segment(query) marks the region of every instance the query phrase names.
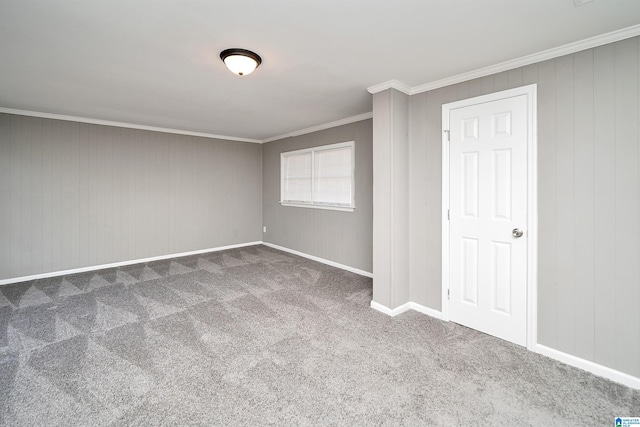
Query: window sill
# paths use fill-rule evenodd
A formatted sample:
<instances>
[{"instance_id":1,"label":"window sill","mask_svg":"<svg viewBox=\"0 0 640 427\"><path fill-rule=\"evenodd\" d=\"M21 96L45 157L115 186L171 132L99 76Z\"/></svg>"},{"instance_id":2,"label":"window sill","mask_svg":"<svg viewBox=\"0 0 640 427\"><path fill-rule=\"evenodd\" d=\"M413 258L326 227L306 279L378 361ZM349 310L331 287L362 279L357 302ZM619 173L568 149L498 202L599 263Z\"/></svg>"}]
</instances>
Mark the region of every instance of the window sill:
<instances>
[{"instance_id":1,"label":"window sill","mask_svg":"<svg viewBox=\"0 0 640 427\"><path fill-rule=\"evenodd\" d=\"M355 207L334 206L328 205L306 204L301 203L283 202L281 201L279 202L282 206L293 207L310 208L315 209L330 210L348 212L355 212Z\"/></svg>"}]
</instances>

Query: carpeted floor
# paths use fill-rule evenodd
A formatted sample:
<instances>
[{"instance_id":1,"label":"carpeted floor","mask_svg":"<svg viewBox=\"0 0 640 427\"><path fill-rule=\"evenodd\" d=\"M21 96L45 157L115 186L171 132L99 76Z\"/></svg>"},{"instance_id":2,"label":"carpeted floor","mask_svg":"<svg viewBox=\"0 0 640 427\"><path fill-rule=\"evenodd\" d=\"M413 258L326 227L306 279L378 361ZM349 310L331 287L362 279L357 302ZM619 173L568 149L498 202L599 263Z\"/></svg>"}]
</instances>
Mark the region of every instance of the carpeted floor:
<instances>
[{"instance_id":1,"label":"carpeted floor","mask_svg":"<svg viewBox=\"0 0 640 427\"><path fill-rule=\"evenodd\" d=\"M0 424L5 425L327 425L538 425L613 425L614 416L640 416L640 393L453 323L445 323L411 311L393 319L370 309L371 279L261 246L244 248L0 287Z\"/></svg>"}]
</instances>

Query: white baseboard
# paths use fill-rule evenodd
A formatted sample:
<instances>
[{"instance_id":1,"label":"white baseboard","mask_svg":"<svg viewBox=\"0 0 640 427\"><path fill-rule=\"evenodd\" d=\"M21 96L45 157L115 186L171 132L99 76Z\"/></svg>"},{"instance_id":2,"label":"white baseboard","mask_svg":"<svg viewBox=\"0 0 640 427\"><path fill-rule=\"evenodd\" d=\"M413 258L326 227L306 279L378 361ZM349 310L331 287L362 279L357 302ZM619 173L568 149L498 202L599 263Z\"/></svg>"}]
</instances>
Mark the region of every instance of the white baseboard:
<instances>
[{"instance_id":1,"label":"white baseboard","mask_svg":"<svg viewBox=\"0 0 640 427\"><path fill-rule=\"evenodd\" d=\"M154 261L225 250L262 244L266 246L349 271L368 277L373 277L372 273L357 269L334 262L270 243L260 241L256 241L219 247L152 257L107 264L65 270L0 280L0 285L5 285L13 283L78 273L79 273ZM640 389L640 378L604 366L560 351L537 343L532 351L613 381L635 389ZM442 312L426 307L414 302L408 302L393 309L387 307L372 300L370 307L393 318L409 310L413 310L428 315L442 321Z\"/></svg>"},{"instance_id":2,"label":"white baseboard","mask_svg":"<svg viewBox=\"0 0 640 427\"><path fill-rule=\"evenodd\" d=\"M255 241L244 243L224 246L199 250L164 255L152 257L91 266L50 272L6 279L0 279L0 286L15 283L33 280L92 271L154 261L219 251L262 244L282 251L290 253L348 271L361 275L372 278L373 274L368 272L304 253L262 241Z\"/></svg>"},{"instance_id":3,"label":"white baseboard","mask_svg":"<svg viewBox=\"0 0 640 427\"><path fill-rule=\"evenodd\" d=\"M370 307L380 312L389 316L394 317L403 313L410 310L410 303L406 303L394 309L391 309L385 306L374 301L371 301Z\"/></svg>"},{"instance_id":4,"label":"white baseboard","mask_svg":"<svg viewBox=\"0 0 640 427\"><path fill-rule=\"evenodd\" d=\"M613 381L635 389L640 389L640 378L607 367L560 351L537 343L531 350L542 355L549 357L571 366L584 370L593 374ZM413 302L408 302L393 309L387 307L372 300L371 308L392 317L399 315L409 310L414 310L440 320L442 320L442 313L438 311Z\"/></svg>"},{"instance_id":5,"label":"white baseboard","mask_svg":"<svg viewBox=\"0 0 640 427\"><path fill-rule=\"evenodd\" d=\"M385 306L374 301L371 301L371 308L393 317L403 313L409 310L414 310L423 314L425 314L440 320L442 319L442 312L426 307L414 302L408 302L399 306L394 309L391 309Z\"/></svg>"},{"instance_id":6,"label":"white baseboard","mask_svg":"<svg viewBox=\"0 0 640 427\"><path fill-rule=\"evenodd\" d=\"M348 271L367 277L373 278L373 274L369 272L348 266L335 262L301 252L291 249L270 243L266 242L259 242L262 244L269 247L286 252L319 262L325 264Z\"/></svg>"},{"instance_id":7,"label":"white baseboard","mask_svg":"<svg viewBox=\"0 0 640 427\"><path fill-rule=\"evenodd\" d=\"M437 319L442 320L442 312L428 307L423 306L417 303L411 302L409 303L411 309L421 313Z\"/></svg>"},{"instance_id":8,"label":"white baseboard","mask_svg":"<svg viewBox=\"0 0 640 427\"><path fill-rule=\"evenodd\" d=\"M20 282L72 274L98 270L123 266L134 264L174 258L199 254L256 245L262 244L261 240L260 241L250 242L205 249L171 254L132 260L107 264L97 265L73 269L50 272L33 275L19 277L0 280L0 285L5 285Z\"/></svg>"},{"instance_id":9,"label":"white baseboard","mask_svg":"<svg viewBox=\"0 0 640 427\"><path fill-rule=\"evenodd\" d=\"M589 372L594 374L635 389L640 389L640 378L635 377L625 373L607 367L560 351L540 344L536 344L533 350L535 352L559 361L566 364Z\"/></svg>"}]
</instances>

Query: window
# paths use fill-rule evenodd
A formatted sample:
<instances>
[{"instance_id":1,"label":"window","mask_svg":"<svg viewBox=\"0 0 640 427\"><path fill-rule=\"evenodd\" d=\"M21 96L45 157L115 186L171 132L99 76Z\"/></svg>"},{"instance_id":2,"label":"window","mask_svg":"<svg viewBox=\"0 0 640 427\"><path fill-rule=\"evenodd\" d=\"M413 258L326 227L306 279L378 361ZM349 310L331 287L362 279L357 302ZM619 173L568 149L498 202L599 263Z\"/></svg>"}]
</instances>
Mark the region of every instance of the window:
<instances>
[{"instance_id":1,"label":"window","mask_svg":"<svg viewBox=\"0 0 640 427\"><path fill-rule=\"evenodd\" d=\"M285 206L297 206L350 211L354 211L354 166L355 162L354 149L354 141L282 153L281 158L281 204Z\"/></svg>"}]
</instances>

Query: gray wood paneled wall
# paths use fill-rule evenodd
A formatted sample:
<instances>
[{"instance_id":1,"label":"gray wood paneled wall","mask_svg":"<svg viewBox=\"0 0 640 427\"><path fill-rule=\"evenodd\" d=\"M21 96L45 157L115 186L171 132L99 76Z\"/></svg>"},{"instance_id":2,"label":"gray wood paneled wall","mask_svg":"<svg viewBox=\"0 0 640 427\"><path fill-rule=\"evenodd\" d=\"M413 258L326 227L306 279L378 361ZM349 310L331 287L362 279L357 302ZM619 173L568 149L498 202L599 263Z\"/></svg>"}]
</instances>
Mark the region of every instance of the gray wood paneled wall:
<instances>
[{"instance_id":1,"label":"gray wood paneled wall","mask_svg":"<svg viewBox=\"0 0 640 427\"><path fill-rule=\"evenodd\" d=\"M368 272L372 272L372 166L373 162L372 137L372 119L294 137L283 139L263 144L263 221L268 231L262 236L264 241L309 254ZM280 153L289 151L348 141L355 141L355 204L356 208L354 212L349 212L282 206L278 203L280 199Z\"/></svg>"},{"instance_id":2,"label":"gray wood paneled wall","mask_svg":"<svg viewBox=\"0 0 640 427\"><path fill-rule=\"evenodd\" d=\"M261 240L261 146L254 144L5 114L0 114L0 279L4 279L144 258Z\"/></svg>"},{"instance_id":3,"label":"gray wood paneled wall","mask_svg":"<svg viewBox=\"0 0 640 427\"><path fill-rule=\"evenodd\" d=\"M563 57L412 96L410 118L410 268L411 300L434 309L441 309L441 106L445 103L533 83L538 84L538 202L539 206L538 343L638 377L640 373L640 228L640 102L639 81L640 43L637 37Z\"/></svg>"},{"instance_id":4,"label":"gray wood paneled wall","mask_svg":"<svg viewBox=\"0 0 640 427\"><path fill-rule=\"evenodd\" d=\"M0 279L101 264L259 240L263 240L363 270L372 272L372 124L370 120L259 145L0 114ZM634 38L413 96L409 100L409 274L410 300L437 310L441 309L441 106L445 103L533 83L538 84L538 196L539 212L538 343L640 377L640 89L640 39ZM356 213L279 206L279 152L350 140L356 141ZM261 224L268 226L263 237Z\"/></svg>"},{"instance_id":5,"label":"gray wood paneled wall","mask_svg":"<svg viewBox=\"0 0 640 427\"><path fill-rule=\"evenodd\" d=\"M373 283L373 301L386 307L396 307L408 301L410 296L409 279L409 214L407 207L409 203L409 128L409 96L396 90L389 89L373 95L373 114L375 118L373 125L373 168L375 175L373 190L373 205L375 214L373 218L373 271L375 279Z\"/></svg>"}]
</instances>

